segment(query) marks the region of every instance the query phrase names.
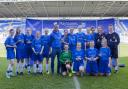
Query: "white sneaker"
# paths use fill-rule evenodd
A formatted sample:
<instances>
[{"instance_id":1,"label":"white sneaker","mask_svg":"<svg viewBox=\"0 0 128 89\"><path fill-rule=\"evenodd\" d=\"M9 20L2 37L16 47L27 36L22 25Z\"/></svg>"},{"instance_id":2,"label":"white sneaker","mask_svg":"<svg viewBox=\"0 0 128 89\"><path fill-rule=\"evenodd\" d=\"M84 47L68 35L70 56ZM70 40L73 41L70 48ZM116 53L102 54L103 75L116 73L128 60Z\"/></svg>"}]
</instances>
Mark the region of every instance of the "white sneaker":
<instances>
[{"instance_id":1,"label":"white sneaker","mask_svg":"<svg viewBox=\"0 0 128 89\"><path fill-rule=\"evenodd\" d=\"M108 73L107 76L111 76L111 73Z\"/></svg>"},{"instance_id":2,"label":"white sneaker","mask_svg":"<svg viewBox=\"0 0 128 89\"><path fill-rule=\"evenodd\" d=\"M10 79L10 77L9 73L6 72L6 78Z\"/></svg>"},{"instance_id":3,"label":"white sneaker","mask_svg":"<svg viewBox=\"0 0 128 89\"><path fill-rule=\"evenodd\" d=\"M30 73L32 72L28 71L28 75L30 75Z\"/></svg>"},{"instance_id":4,"label":"white sneaker","mask_svg":"<svg viewBox=\"0 0 128 89\"><path fill-rule=\"evenodd\" d=\"M47 71L46 74L49 74L49 71Z\"/></svg>"}]
</instances>

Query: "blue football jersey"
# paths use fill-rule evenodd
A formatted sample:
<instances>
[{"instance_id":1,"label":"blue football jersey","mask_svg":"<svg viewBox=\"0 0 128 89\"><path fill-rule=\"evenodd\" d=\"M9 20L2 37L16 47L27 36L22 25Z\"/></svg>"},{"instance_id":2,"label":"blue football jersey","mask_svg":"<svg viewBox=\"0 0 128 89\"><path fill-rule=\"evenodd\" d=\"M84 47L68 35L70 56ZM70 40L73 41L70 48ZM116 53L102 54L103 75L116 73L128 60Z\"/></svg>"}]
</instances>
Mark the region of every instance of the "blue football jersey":
<instances>
[{"instance_id":1,"label":"blue football jersey","mask_svg":"<svg viewBox=\"0 0 128 89\"><path fill-rule=\"evenodd\" d=\"M95 48L88 48L86 51L85 56L86 54L86 57L90 58L94 58L98 56L98 50Z\"/></svg>"},{"instance_id":2,"label":"blue football jersey","mask_svg":"<svg viewBox=\"0 0 128 89\"><path fill-rule=\"evenodd\" d=\"M74 62L77 61L76 58L80 58L79 62L80 61L83 62L85 55L84 50L80 49L82 50L78 50L76 49L73 53L73 60Z\"/></svg>"},{"instance_id":3,"label":"blue football jersey","mask_svg":"<svg viewBox=\"0 0 128 89\"><path fill-rule=\"evenodd\" d=\"M100 60L109 60L109 58L111 55L111 53L110 48L106 47L105 49L105 47L101 47L99 52L100 56Z\"/></svg>"},{"instance_id":4,"label":"blue football jersey","mask_svg":"<svg viewBox=\"0 0 128 89\"><path fill-rule=\"evenodd\" d=\"M86 37L86 42L90 42L90 41L94 40L94 38L93 34L87 34Z\"/></svg>"},{"instance_id":5,"label":"blue football jersey","mask_svg":"<svg viewBox=\"0 0 128 89\"><path fill-rule=\"evenodd\" d=\"M79 42L84 43L85 41L86 36L85 35L83 32L78 32L80 33L76 33L76 38L78 43Z\"/></svg>"},{"instance_id":6,"label":"blue football jersey","mask_svg":"<svg viewBox=\"0 0 128 89\"><path fill-rule=\"evenodd\" d=\"M8 37L7 37L4 44L5 44L5 47L7 45L14 46L15 44L14 38L10 36ZM11 50L15 50L14 49L13 47L6 47L7 51Z\"/></svg>"},{"instance_id":7,"label":"blue football jersey","mask_svg":"<svg viewBox=\"0 0 128 89\"><path fill-rule=\"evenodd\" d=\"M38 53L42 51L41 50L43 45L42 39L40 37L39 39L35 38L32 42L32 48L34 48L36 53L37 51Z\"/></svg>"},{"instance_id":8,"label":"blue football jersey","mask_svg":"<svg viewBox=\"0 0 128 89\"><path fill-rule=\"evenodd\" d=\"M69 34L69 38L68 36L69 42L69 47L72 52L76 47L77 42L76 35L74 34Z\"/></svg>"},{"instance_id":9,"label":"blue football jersey","mask_svg":"<svg viewBox=\"0 0 128 89\"><path fill-rule=\"evenodd\" d=\"M24 46L24 34L21 33L21 34L16 35L14 38L15 42L17 46L17 48L23 48ZM18 42L19 41L21 42Z\"/></svg>"},{"instance_id":10,"label":"blue football jersey","mask_svg":"<svg viewBox=\"0 0 128 89\"><path fill-rule=\"evenodd\" d=\"M26 34L24 38L25 38L24 42L25 40L25 44L31 44L33 39L34 39L34 36L32 35L28 35Z\"/></svg>"}]
</instances>

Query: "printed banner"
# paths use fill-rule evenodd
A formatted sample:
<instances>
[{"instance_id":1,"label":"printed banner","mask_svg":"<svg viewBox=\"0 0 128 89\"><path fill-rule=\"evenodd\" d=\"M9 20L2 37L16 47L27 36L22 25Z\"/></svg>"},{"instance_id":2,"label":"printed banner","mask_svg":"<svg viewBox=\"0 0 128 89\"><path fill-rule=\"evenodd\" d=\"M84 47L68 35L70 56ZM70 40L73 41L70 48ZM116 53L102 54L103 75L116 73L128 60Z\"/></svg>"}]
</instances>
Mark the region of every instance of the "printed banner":
<instances>
[{"instance_id":1,"label":"printed banner","mask_svg":"<svg viewBox=\"0 0 128 89\"><path fill-rule=\"evenodd\" d=\"M32 30L32 34L35 34L35 31L40 31L42 34L42 31L43 21L41 20L30 19L26 19L26 28L31 28Z\"/></svg>"}]
</instances>

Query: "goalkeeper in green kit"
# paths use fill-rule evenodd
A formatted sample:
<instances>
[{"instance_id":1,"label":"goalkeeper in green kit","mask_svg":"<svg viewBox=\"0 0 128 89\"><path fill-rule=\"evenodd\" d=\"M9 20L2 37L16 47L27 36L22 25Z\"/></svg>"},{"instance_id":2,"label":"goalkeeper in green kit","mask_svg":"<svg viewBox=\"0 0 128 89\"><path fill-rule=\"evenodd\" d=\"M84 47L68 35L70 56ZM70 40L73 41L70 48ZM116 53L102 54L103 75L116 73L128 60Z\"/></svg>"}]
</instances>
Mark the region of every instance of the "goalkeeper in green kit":
<instances>
[{"instance_id":1,"label":"goalkeeper in green kit","mask_svg":"<svg viewBox=\"0 0 128 89\"><path fill-rule=\"evenodd\" d=\"M65 76L67 75L72 76L71 66L72 64L72 57L71 52L67 49L69 49L69 47L66 43L64 46L64 50L62 52L60 56L61 68L62 75Z\"/></svg>"}]
</instances>

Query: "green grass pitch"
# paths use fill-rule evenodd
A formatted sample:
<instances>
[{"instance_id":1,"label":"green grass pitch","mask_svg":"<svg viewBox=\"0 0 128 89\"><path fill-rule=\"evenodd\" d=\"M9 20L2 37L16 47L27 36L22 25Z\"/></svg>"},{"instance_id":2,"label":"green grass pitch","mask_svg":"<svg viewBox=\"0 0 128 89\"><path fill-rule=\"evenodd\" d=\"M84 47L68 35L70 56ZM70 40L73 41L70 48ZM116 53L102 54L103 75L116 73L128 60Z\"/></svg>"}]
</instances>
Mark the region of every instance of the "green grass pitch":
<instances>
[{"instance_id":1,"label":"green grass pitch","mask_svg":"<svg viewBox=\"0 0 128 89\"><path fill-rule=\"evenodd\" d=\"M74 84L73 77L63 77L56 74L53 77L51 74L47 75L48 74L33 76L35 75L27 75L26 71L25 74L22 76L12 77L14 78L8 79L5 76L5 74L7 66L7 62L5 58L6 57L0 57L0 89L76 89ZM78 77L78 80L80 85L80 89L128 89L128 57L127 58L128 54L127 52L128 48L127 45L124 44L120 46L120 55L119 62L124 64L127 66L123 68L120 68L120 71L116 74L113 73L113 71L112 71L112 75L109 77L100 77L102 76L94 77L90 76ZM0 48L0 56L5 56L5 50L1 45Z\"/></svg>"},{"instance_id":2,"label":"green grass pitch","mask_svg":"<svg viewBox=\"0 0 128 89\"><path fill-rule=\"evenodd\" d=\"M0 89L75 89L74 80L73 82L73 77L63 77L56 74L53 77L51 74L47 75L48 74L33 76L35 75L27 75L27 73L26 73L22 76L12 77L14 78L8 79L5 76L5 74L7 65L6 65L7 63L5 58L0 58ZM120 68L120 70L117 74L111 73L113 74L109 77L100 77L102 76L94 77L90 76L78 77L78 79L80 86L81 89L128 89L127 84L128 86L128 68L127 66L124 68ZM120 58L120 63L128 64L128 58L126 57L122 57L124 58Z\"/></svg>"}]
</instances>

